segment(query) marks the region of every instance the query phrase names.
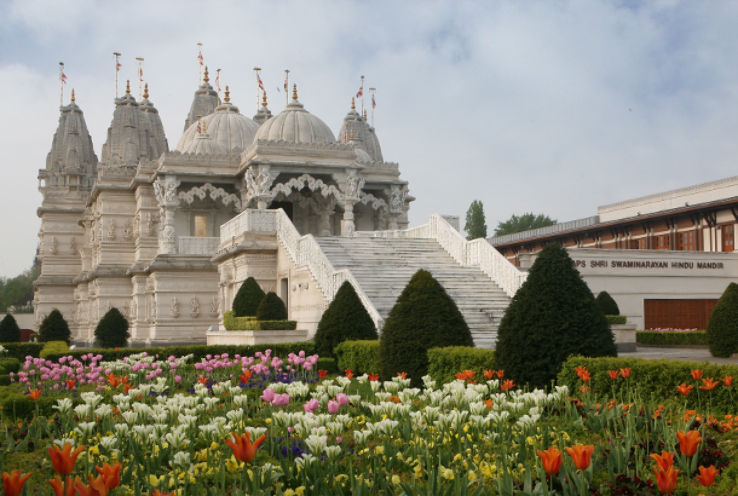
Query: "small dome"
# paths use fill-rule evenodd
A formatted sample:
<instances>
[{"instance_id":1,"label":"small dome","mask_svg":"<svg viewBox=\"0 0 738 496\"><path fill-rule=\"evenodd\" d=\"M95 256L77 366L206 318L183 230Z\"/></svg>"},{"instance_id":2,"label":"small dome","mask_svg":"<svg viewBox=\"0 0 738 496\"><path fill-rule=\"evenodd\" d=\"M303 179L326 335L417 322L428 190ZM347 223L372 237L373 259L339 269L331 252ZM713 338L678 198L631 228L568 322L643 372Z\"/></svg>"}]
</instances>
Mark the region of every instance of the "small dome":
<instances>
[{"instance_id":1,"label":"small dome","mask_svg":"<svg viewBox=\"0 0 738 496\"><path fill-rule=\"evenodd\" d=\"M367 122L356 110L353 100L351 109L344 119L343 123L338 135L339 140L347 142L350 140L356 149L360 149L367 153L371 158L368 162L382 162L383 158L380 145L374 129Z\"/></svg>"},{"instance_id":2,"label":"small dome","mask_svg":"<svg viewBox=\"0 0 738 496\"><path fill-rule=\"evenodd\" d=\"M198 124L206 129L210 140L220 148L219 153L241 152L250 146L259 127L256 123L244 115L240 114L237 107L227 101L217 107L215 112L190 125L183 135L176 148L180 152L194 153L194 148L201 149L195 142L202 133L198 131ZM214 152L196 152L200 153L216 153Z\"/></svg>"},{"instance_id":3,"label":"small dome","mask_svg":"<svg viewBox=\"0 0 738 496\"><path fill-rule=\"evenodd\" d=\"M284 141L289 143L314 144L324 144L335 143L335 138L331 130L323 121L306 110L297 99L296 91L293 90L293 98L289 105L278 115L267 120L262 124L255 136L255 140Z\"/></svg>"},{"instance_id":4,"label":"small dome","mask_svg":"<svg viewBox=\"0 0 738 496\"><path fill-rule=\"evenodd\" d=\"M204 155L225 154L226 150L222 146L212 139L209 133L199 133L194 139L188 143L186 148L182 151L185 153Z\"/></svg>"}]
</instances>

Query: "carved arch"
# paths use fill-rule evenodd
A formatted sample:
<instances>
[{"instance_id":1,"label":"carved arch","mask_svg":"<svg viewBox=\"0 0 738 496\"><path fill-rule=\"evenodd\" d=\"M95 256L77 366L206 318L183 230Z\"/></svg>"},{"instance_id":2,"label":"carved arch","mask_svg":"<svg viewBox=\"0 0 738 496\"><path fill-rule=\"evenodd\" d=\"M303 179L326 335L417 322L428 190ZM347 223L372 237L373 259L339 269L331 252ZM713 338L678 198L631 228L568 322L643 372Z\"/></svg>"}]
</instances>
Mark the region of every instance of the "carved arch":
<instances>
[{"instance_id":1,"label":"carved arch","mask_svg":"<svg viewBox=\"0 0 738 496\"><path fill-rule=\"evenodd\" d=\"M220 201L226 206L233 204L237 210L241 210L241 202L237 195L229 193L220 187L214 187L211 183L206 183L201 186L196 186L185 192L183 191L178 193L178 198L182 200L188 204L192 204L196 197L202 200L208 197L215 201Z\"/></svg>"}]
</instances>

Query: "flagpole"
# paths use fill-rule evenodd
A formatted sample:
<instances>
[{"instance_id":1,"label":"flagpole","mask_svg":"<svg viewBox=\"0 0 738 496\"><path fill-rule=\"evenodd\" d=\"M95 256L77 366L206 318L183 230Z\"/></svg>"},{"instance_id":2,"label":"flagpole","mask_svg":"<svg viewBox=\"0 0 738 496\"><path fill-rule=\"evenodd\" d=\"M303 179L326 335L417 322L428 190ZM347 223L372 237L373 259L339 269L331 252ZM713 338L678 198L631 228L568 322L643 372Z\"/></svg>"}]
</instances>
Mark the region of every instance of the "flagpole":
<instances>
[{"instance_id":1,"label":"flagpole","mask_svg":"<svg viewBox=\"0 0 738 496\"><path fill-rule=\"evenodd\" d=\"M373 87L369 88L369 89L371 93L371 109L372 107L371 114L371 127L374 127L374 114L375 102L374 93L376 89L376 88Z\"/></svg>"},{"instance_id":2,"label":"flagpole","mask_svg":"<svg viewBox=\"0 0 738 496\"><path fill-rule=\"evenodd\" d=\"M119 92L118 79L118 75L120 66L119 61L119 57L121 56L121 52L113 52L113 54L115 58L115 97L117 100Z\"/></svg>"},{"instance_id":3,"label":"flagpole","mask_svg":"<svg viewBox=\"0 0 738 496\"><path fill-rule=\"evenodd\" d=\"M285 81L284 86L286 102L286 105L289 105L289 81L288 79L290 70L289 69L285 69Z\"/></svg>"},{"instance_id":4,"label":"flagpole","mask_svg":"<svg viewBox=\"0 0 738 496\"><path fill-rule=\"evenodd\" d=\"M258 114L259 110L260 99L259 90L259 80L260 82L259 71L262 69L256 65L253 69L254 70L257 82L256 89L256 111Z\"/></svg>"},{"instance_id":5,"label":"flagpole","mask_svg":"<svg viewBox=\"0 0 738 496\"><path fill-rule=\"evenodd\" d=\"M143 67L142 65L144 60L143 57L136 57L137 62L138 60L139 66L139 99L142 99L143 81Z\"/></svg>"},{"instance_id":6,"label":"flagpole","mask_svg":"<svg viewBox=\"0 0 738 496\"><path fill-rule=\"evenodd\" d=\"M64 67L64 63L59 61L60 73L59 77L60 81L60 107L63 107L63 97L64 77L64 73L63 71Z\"/></svg>"},{"instance_id":7,"label":"flagpole","mask_svg":"<svg viewBox=\"0 0 738 496\"><path fill-rule=\"evenodd\" d=\"M363 74L361 77L362 102L362 116L364 113L364 107L365 109L364 100L364 81L365 77Z\"/></svg>"},{"instance_id":8,"label":"flagpole","mask_svg":"<svg viewBox=\"0 0 738 496\"><path fill-rule=\"evenodd\" d=\"M198 58L199 79L199 84L202 84L202 73L203 61L202 48L203 44L200 42L197 43L198 49L198 55L197 60Z\"/></svg>"},{"instance_id":9,"label":"flagpole","mask_svg":"<svg viewBox=\"0 0 738 496\"><path fill-rule=\"evenodd\" d=\"M216 86L218 95L218 99L220 102L220 90L221 92L220 85L220 73L222 69L218 68L217 70L216 68Z\"/></svg>"}]
</instances>

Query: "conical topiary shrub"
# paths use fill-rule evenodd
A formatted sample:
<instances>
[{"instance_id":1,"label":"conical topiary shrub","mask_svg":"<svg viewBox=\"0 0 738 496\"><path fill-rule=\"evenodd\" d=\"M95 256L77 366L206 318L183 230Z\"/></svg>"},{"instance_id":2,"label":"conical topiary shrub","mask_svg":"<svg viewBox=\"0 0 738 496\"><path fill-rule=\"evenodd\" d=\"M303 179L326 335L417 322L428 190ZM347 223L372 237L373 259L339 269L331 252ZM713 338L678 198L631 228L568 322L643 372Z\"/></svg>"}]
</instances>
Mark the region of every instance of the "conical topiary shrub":
<instances>
[{"instance_id":1,"label":"conical topiary shrub","mask_svg":"<svg viewBox=\"0 0 738 496\"><path fill-rule=\"evenodd\" d=\"M241 285L233 301L232 308L234 316L252 316L256 315L258 307L265 295L265 294L257 282L253 277L249 277Z\"/></svg>"},{"instance_id":2,"label":"conical topiary shrub","mask_svg":"<svg viewBox=\"0 0 738 496\"><path fill-rule=\"evenodd\" d=\"M707 334L709 349L711 354L716 357L729 357L734 353L738 352L738 284L734 283L730 283L718 301L709 319L707 330Z\"/></svg>"},{"instance_id":3,"label":"conical topiary shrub","mask_svg":"<svg viewBox=\"0 0 738 496\"><path fill-rule=\"evenodd\" d=\"M125 347L130 336L128 331L129 325L126 319L117 308L113 307L107 312L99 322L94 332L97 345L106 348Z\"/></svg>"},{"instance_id":4,"label":"conical topiary shrub","mask_svg":"<svg viewBox=\"0 0 738 496\"><path fill-rule=\"evenodd\" d=\"M273 292L269 292L264 296L257 309L256 314L257 320L261 321L272 320L287 320L287 310L281 298Z\"/></svg>"},{"instance_id":5,"label":"conical topiary shrub","mask_svg":"<svg viewBox=\"0 0 738 496\"><path fill-rule=\"evenodd\" d=\"M65 341L69 345L71 333L67 323L58 309L53 309L49 314L42 322L39 328L39 342L58 341Z\"/></svg>"},{"instance_id":6,"label":"conical topiary shrub","mask_svg":"<svg viewBox=\"0 0 738 496\"><path fill-rule=\"evenodd\" d=\"M473 341L468 327L461 313L452 299L429 272L421 269L410 280L390 312L380 337L380 361L382 377L389 379L400 372L407 372L414 386L421 385L421 379L427 372L428 362L426 350L433 347L456 346L473 346Z\"/></svg>"},{"instance_id":7,"label":"conical topiary shrub","mask_svg":"<svg viewBox=\"0 0 738 496\"><path fill-rule=\"evenodd\" d=\"M333 300L323 314L320 321L314 338L317 353L322 357L329 357L334 356L334 349L341 342L348 340L376 340L378 336L376 328L372 319L359 298L350 282L346 281L340 287Z\"/></svg>"},{"instance_id":8,"label":"conical topiary shrub","mask_svg":"<svg viewBox=\"0 0 738 496\"><path fill-rule=\"evenodd\" d=\"M0 343L7 342L20 342L21 338L21 334L20 329L15 319L12 315L8 313L0 322Z\"/></svg>"},{"instance_id":9,"label":"conical topiary shrub","mask_svg":"<svg viewBox=\"0 0 738 496\"><path fill-rule=\"evenodd\" d=\"M596 300L597 304L602 312L606 315L620 315L619 307L616 302L607 291L602 291L597 295Z\"/></svg>"},{"instance_id":10,"label":"conical topiary shrub","mask_svg":"<svg viewBox=\"0 0 738 496\"><path fill-rule=\"evenodd\" d=\"M601 356L616 356L616 346L606 318L595 302L594 296L575 268L565 249L558 245L552 244L545 247L539 254L530 270L526 281L517 292L507 309L499 327L495 355L497 367L505 370L505 376L513 379L520 384L528 384L535 387L546 387L556 377L562 364L570 354L578 354L592 357Z\"/></svg>"}]
</instances>

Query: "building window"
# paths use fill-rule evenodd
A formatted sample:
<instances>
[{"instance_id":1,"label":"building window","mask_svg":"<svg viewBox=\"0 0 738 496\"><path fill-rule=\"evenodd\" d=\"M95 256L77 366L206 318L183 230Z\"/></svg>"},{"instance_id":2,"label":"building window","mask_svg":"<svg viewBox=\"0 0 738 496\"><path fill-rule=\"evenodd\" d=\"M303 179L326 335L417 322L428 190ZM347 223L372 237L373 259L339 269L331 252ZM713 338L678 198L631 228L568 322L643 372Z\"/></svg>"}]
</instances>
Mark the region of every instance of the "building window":
<instances>
[{"instance_id":1,"label":"building window","mask_svg":"<svg viewBox=\"0 0 738 496\"><path fill-rule=\"evenodd\" d=\"M208 237L207 228L207 215L194 215L193 222L193 233L195 237Z\"/></svg>"},{"instance_id":2,"label":"building window","mask_svg":"<svg viewBox=\"0 0 738 496\"><path fill-rule=\"evenodd\" d=\"M687 231L678 233L678 241L679 245L678 249L682 251L696 251L696 231Z\"/></svg>"},{"instance_id":3,"label":"building window","mask_svg":"<svg viewBox=\"0 0 738 496\"><path fill-rule=\"evenodd\" d=\"M734 251L734 224L721 226L722 248L722 252L730 252Z\"/></svg>"},{"instance_id":4,"label":"building window","mask_svg":"<svg viewBox=\"0 0 738 496\"><path fill-rule=\"evenodd\" d=\"M655 241L654 245L656 250L670 250L669 234L662 234L664 235L659 235L655 237Z\"/></svg>"},{"instance_id":5,"label":"building window","mask_svg":"<svg viewBox=\"0 0 738 496\"><path fill-rule=\"evenodd\" d=\"M635 239L631 239L629 243L629 248L632 249L638 249L642 250L647 249L647 240L646 236L641 238Z\"/></svg>"}]
</instances>

